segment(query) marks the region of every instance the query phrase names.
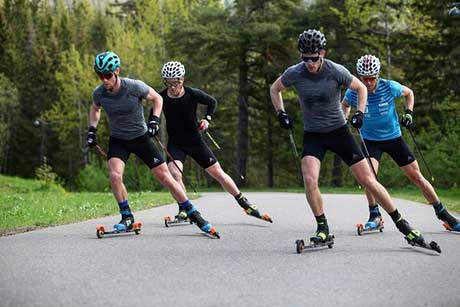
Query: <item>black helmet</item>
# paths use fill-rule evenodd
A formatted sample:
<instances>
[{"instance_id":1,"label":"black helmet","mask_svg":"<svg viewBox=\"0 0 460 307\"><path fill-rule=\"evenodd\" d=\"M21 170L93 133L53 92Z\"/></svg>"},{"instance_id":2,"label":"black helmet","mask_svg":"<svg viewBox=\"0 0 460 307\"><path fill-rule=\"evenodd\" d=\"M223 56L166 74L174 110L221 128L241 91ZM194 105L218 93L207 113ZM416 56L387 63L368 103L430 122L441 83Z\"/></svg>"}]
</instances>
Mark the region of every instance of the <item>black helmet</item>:
<instances>
[{"instance_id":1,"label":"black helmet","mask_svg":"<svg viewBox=\"0 0 460 307\"><path fill-rule=\"evenodd\" d=\"M314 53L318 52L324 48L326 44L326 39L323 33L322 34L319 30L313 29L308 29L299 35L298 42L298 50L302 53Z\"/></svg>"}]
</instances>

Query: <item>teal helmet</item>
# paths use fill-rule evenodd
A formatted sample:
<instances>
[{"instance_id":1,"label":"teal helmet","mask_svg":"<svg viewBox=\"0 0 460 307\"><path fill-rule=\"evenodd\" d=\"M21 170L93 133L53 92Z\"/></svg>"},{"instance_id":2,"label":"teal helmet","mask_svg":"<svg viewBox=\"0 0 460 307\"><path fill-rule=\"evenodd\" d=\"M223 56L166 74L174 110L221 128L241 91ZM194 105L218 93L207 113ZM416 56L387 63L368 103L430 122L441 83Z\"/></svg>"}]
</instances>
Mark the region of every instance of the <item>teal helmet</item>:
<instances>
[{"instance_id":1,"label":"teal helmet","mask_svg":"<svg viewBox=\"0 0 460 307\"><path fill-rule=\"evenodd\" d=\"M98 54L95 59L94 68L95 72L101 74L105 74L114 72L121 65L121 61L117 54L111 51L109 51Z\"/></svg>"}]
</instances>

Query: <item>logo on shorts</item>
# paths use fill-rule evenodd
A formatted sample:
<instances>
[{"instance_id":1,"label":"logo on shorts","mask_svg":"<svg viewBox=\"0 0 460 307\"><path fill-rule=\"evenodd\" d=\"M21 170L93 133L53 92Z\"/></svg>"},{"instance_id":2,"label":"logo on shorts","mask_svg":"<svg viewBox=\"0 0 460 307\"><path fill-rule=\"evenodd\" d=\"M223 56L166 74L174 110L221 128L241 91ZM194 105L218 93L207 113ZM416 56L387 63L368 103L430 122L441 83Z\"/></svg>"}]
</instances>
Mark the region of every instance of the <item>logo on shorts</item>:
<instances>
[{"instance_id":1,"label":"logo on shorts","mask_svg":"<svg viewBox=\"0 0 460 307\"><path fill-rule=\"evenodd\" d=\"M209 161L210 163L214 163L215 160L211 157L210 156Z\"/></svg>"},{"instance_id":2,"label":"logo on shorts","mask_svg":"<svg viewBox=\"0 0 460 307\"><path fill-rule=\"evenodd\" d=\"M155 158L153 160L155 164L159 163L161 161L159 159Z\"/></svg>"}]
</instances>

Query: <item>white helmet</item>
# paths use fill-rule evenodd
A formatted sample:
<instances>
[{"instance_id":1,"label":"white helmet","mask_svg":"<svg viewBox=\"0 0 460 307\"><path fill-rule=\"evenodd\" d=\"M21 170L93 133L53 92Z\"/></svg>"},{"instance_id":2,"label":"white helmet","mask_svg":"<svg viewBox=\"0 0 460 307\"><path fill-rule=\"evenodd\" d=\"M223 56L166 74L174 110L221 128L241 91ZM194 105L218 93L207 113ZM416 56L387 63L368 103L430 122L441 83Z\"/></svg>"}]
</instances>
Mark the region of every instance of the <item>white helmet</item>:
<instances>
[{"instance_id":1,"label":"white helmet","mask_svg":"<svg viewBox=\"0 0 460 307\"><path fill-rule=\"evenodd\" d=\"M378 74L380 70L381 66L380 61L376 56L372 55L368 54L370 55L364 55L360 58L358 60L356 66L357 72L359 76L374 76Z\"/></svg>"},{"instance_id":2,"label":"white helmet","mask_svg":"<svg viewBox=\"0 0 460 307\"><path fill-rule=\"evenodd\" d=\"M162 70L162 78L166 79L169 78L182 78L185 74L185 70L184 65L177 61L171 61L164 64Z\"/></svg>"}]
</instances>

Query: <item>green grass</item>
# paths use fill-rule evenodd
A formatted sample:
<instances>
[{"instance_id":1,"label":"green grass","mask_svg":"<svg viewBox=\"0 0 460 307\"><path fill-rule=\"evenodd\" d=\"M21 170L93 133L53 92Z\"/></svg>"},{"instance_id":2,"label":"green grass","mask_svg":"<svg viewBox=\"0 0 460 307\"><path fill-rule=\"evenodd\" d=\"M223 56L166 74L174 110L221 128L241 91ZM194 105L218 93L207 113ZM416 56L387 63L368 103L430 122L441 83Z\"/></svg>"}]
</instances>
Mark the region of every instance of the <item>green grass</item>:
<instances>
[{"instance_id":1,"label":"green grass","mask_svg":"<svg viewBox=\"0 0 460 307\"><path fill-rule=\"evenodd\" d=\"M111 193L90 193L86 192L78 193L66 192L62 187L52 184L46 184L42 181L0 176L0 235L28 230L36 228L75 222L111 215L118 215L118 208ZM175 202L168 192L131 192L129 198L131 208L136 211ZM460 212L460 189L437 189L438 194L446 207L453 212ZM390 194L394 197L416 201L422 203L426 203L420 191L415 188L407 188L405 189L390 189ZM357 187L341 188L321 187L322 193L330 193L337 194L352 193L361 194L365 197L362 190ZM302 187L296 188L281 188L271 189L267 188L245 189L244 191L272 192L276 191L304 193ZM223 191L217 188L209 189L199 188L198 192L213 191ZM190 194L191 199L198 196Z\"/></svg>"},{"instance_id":2,"label":"green grass","mask_svg":"<svg viewBox=\"0 0 460 307\"><path fill-rule=\"evenodd\" d=\"M0 235L12 232L18 232L46 226L58 225L91 219L98 217L118 214L118 208L111 193L75 193L67 192L57 185L45 186L41 181L0 176ZM172 196L167 192L133 192L129 194L130 206L134 211L150 208L165 204L174 203Z\"/></svg>"}]
</instances>

